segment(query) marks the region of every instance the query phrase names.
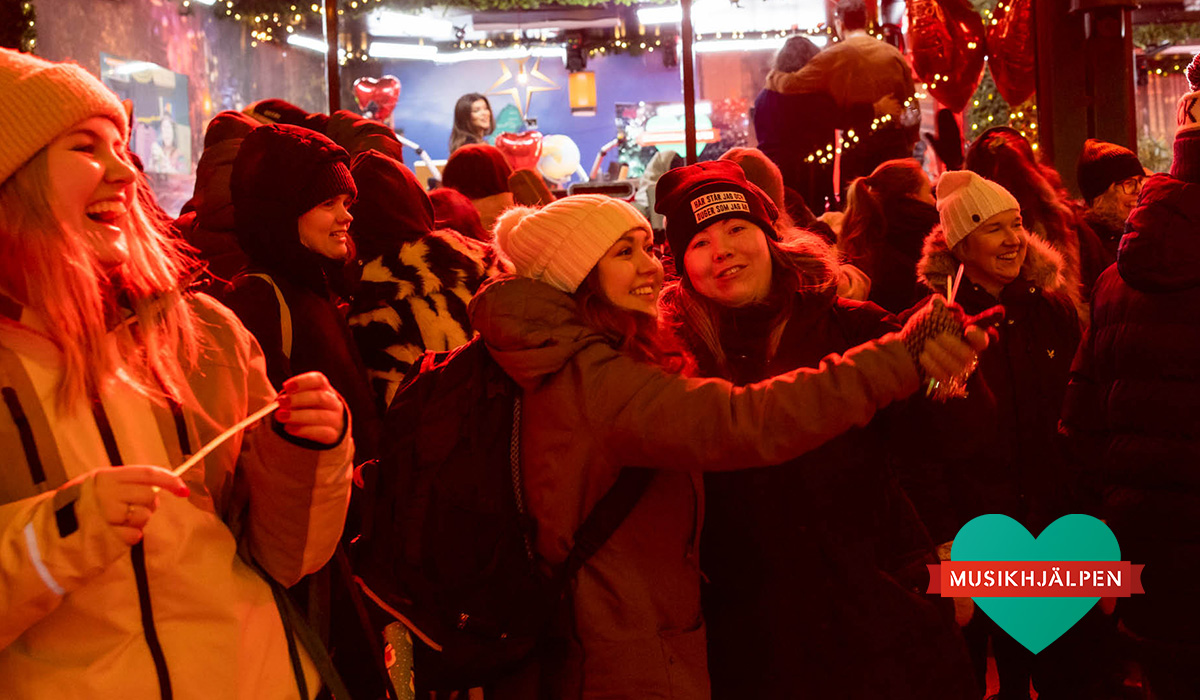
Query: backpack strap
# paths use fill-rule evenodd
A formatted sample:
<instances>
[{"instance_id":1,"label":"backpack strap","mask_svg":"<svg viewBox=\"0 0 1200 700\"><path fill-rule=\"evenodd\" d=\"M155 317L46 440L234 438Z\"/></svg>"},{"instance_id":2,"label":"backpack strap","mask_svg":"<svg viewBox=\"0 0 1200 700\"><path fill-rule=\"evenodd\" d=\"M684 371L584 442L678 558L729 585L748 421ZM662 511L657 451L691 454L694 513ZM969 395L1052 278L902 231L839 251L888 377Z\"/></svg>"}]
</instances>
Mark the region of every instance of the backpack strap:
<instances>
[{"instance_id":1,"label":"backpack strap","mask_svg":"<svg viewBox=\"0 0 1200 700\"><path fill-rule=\"evenodd\" d=\"M293 338L292 323L290 309L280 288L269 274L258 272L250 272L242 274L242 277L254 277L262 279L269 283L274 290L280 311L281 343L283 355L290 360L291 356Z\"/></svg>"},{"instance_id":2,"label":"backpack strap","mask_svg":"<svg viewBox=\"0 0 1200 700\"><path fill-rule=\"evenodd\" d=\"M624 467L621 471L615 483L597 503L575 533L574 544L559 575L564 586L576 575L589 558L601 548L625 520L646 490L655 473L653 469L638 467Z\"/></svg>"}]
</instances>

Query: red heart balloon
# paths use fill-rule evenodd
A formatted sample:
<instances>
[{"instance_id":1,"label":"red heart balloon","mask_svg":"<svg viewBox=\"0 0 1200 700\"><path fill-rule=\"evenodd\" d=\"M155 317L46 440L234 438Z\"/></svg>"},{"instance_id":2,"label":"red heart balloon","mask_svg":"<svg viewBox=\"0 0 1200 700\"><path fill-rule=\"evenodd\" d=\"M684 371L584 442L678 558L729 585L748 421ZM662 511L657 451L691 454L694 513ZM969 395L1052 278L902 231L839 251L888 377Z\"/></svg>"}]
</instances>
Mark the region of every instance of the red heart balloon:
<instances>
[{"instance_id":1,"label":"red heart balloon","mask_svg":"<svg viewBox=\"0 0 1200 700\"><path fill-rule=\"evenodd\" d=\"M975 91L982 76L985 51L984 30L981 18L967 0L906 0L909 19L909 44L912 50L914 70L938 101L955 112L961 112Z\"/></svg>"},{"instance_id":2,"label":"red heart balloon","mask_svg":"<svg viewBox=\"0 0 1200 700\"><path fill-rule=\"evenodd\" d=\"M528 131L519 134L510 132L505 132L498 135L495 140L495 145L506 157L514 170L525 169L534 169L541 155L543 135L537 131Z\"/></svg>"},{"instance_id":3,"label":"red heart balloon","mask_svg":"<svg viewBox=\"0 0 1200 700\"><path fill-rule=\"evenodd\" d=\"M1033 0L1009 0L1007 5L1003 4L997 5L997 11L987 28L987 39L990 68L1000 94L1011 105L1019 105L1031 97L1036 89L1036 72L1032 13L1033 9Z\"/></svg>"},{"instance_id":4,"label":"red heart balloon","mask_svg":"<svg viewBox=\"0 0 1200 700\"><path fill-rule=\"evenodd\" d=\"M357 79L353 84L353 93L360 110L365 109L372 103L376 105L377 111L374 115L374 119L383 121L390 117L398 101L401 89L401 83L396 77L388 75L378 79L367 77Z\"/></svg>"}]
</instances>

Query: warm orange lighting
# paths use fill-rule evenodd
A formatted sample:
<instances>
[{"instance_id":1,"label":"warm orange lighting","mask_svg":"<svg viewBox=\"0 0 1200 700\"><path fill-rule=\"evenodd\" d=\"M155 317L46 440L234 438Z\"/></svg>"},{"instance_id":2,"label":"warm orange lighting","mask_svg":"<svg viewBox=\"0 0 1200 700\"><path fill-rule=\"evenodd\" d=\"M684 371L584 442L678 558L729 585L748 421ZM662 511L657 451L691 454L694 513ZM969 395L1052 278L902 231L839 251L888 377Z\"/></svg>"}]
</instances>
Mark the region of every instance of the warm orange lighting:
<instances>
[{"instance_id":1,"label":"warm orange lighting","mask_svg":"<svg viewBox=\"0 0 1200 700\"><path fill-rule=\"evenodd\" d=\"M572 114L576 116L592 116L596 115L597 100L595 74L591 71L582 71L569 74L568 84L569 102Z\"/></svg>"}]
</instances>

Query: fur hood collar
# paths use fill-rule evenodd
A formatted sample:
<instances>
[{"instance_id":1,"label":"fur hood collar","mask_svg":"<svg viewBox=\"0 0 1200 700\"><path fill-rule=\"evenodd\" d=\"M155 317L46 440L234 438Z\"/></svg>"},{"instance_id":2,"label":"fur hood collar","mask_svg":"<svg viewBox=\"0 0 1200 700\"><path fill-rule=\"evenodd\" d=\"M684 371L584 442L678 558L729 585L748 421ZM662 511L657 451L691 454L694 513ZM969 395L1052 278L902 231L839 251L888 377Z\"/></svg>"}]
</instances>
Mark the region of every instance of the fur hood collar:
<instances>
[{"instance_id":1,"label":"fur hood collar","mask_svg":"<svg viewBox=\"0 0 1200 700\"><path fill-rule=\"evenodd\" d=\"M1065 274L1065 265L1062 255L1040 238L1027 232L1021 232L1027 244L1027 252L1020 271L1021 278L1033 283L1045 291L1057 292L1070 295L1070 287ZM947 246L942 226L938 224L925 239L921 257L917 266L917 280L930 289L944 292L946 276L955 276L960 263Z\"/></svg>"}]
</instances>

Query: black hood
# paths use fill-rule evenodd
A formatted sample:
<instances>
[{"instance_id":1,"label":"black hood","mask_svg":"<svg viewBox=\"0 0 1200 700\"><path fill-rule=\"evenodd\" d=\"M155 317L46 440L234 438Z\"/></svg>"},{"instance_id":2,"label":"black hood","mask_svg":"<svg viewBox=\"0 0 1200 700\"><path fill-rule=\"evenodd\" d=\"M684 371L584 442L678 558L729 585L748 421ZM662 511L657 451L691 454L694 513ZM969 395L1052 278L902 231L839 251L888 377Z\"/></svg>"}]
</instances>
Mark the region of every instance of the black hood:
<instances>
[{"instance_id":1,"label":"black hood","mask_svg":"<svg viewBox=\"0 0 1200 700\"><path fill-rule=\"evenodd\" d=\"M1200 287L1200 185L1184 182L1160 173L1148 179L1128 220L1125 234L1120 243L1117 262L1118 270L1125 282L1137 290L1150 293L1179 291Z\"/></svg>"}]
</instances>

